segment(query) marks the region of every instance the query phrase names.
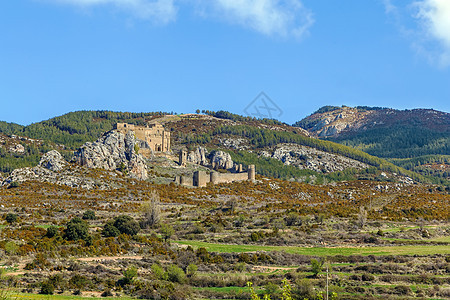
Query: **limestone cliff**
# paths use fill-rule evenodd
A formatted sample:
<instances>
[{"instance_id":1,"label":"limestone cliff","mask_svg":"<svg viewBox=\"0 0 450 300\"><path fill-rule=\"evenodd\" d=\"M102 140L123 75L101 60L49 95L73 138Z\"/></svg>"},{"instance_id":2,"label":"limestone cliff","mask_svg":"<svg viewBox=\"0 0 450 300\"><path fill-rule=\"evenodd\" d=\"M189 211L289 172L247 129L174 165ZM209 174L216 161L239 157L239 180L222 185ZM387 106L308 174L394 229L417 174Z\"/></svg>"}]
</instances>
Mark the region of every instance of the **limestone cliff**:
<instances>
[{"instance_id":1,"label":"limestone cliff","mask_svg":"<svg viewBox=\"0 0 450 300\"><path fill-rule=\"evenodd\" d=\"M223 151L218 150L211 153L210 158L211 156L211 164L214 169L230 169L234 167L234 163L229 153L227 153Z\"/></svg>"},{"instance_id":2,"label":"limestone cliff","mask_svg":"<svg viewBox=\"0 0 450 300\"><path fill-rule=\"evenodd\" d=\"M135 146L137 142L134 133L130 130L126 135L116 131L109 131L96 141L92 143L90 142L85 143L75 154L74 159L75 162L83 166L90 168L99 168L109 170L120 170L128 174L133 178L144 180L148 178L148 168L144 158L136 152L137 148Z\"/></svg>"},{"instance_id":3,"label":"limestone cliff","mask_svg":"<svg viewBox=\"0 0 450 300\"><path fill-rule=\"evenodd\" d=\"M187 155L187 161L193 163L206 166L206 165L210 164L209 163L206 157L207 153L207 152L206 148L199 146L194 150L190 151L189 151Z\"/></svg>"}]
</instances>

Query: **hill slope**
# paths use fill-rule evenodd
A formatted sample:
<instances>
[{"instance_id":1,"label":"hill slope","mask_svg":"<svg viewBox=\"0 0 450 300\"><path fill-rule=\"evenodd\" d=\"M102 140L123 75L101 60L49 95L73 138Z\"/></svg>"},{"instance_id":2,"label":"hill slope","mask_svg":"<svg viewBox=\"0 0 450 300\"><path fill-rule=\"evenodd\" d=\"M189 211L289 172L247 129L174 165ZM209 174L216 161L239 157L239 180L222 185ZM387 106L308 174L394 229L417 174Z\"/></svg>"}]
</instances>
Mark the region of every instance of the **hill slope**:
<instances>
[{"instance_id":1,"label":"hill slope","mask_svg":"<svg viewBox=\"0 0 450 300\"><path fill-rule=\"evenodd\" d=\"M129 113L102 111L78 111L27 126L5 123L0 123L0 131L7 135L18 135L42 140L47 147L37 148L41 155L45 150L59 146L64 148L66 158L70 157L71 152L87 141L93 141L100 137L103 133L112 129L115 123L122 122L144 125L146 121L157 118L172 134L172 142L174 153L183 147L191 147L202 144L212 150L219 148L230 152L236 162L246 165L255 163L260 174L283 178L295 178L312 176L320 182L326 174L328 179L343 180L354 179L362 177L373 178L382 171L402 174L423 181L423 177L398 167L384 160L356 149L331 142L309 137L307 132L300 128L293 127L275 120L259 120L235 115L225 112L210 112L206 115L189 114L185 115L173 115L161 113ZM14 157L17 161L21 161L20 166L31 165L37 158L30 160L25 153ZM0 166L4 166L4 161L10 158L6 152L0 159ZM0 171L9 173L12 167L2 167Z\"/></svg>"},{"instance_id":2,"label":"hill slope","mask_svg":"<svg viewBox=\"0 0 450 300\"><path fill-rule=\"evenodd\" d=\"M293 124L308 131L311 135L353 147L375 156L385 158L401 166L424 174L447 178L450 158L450 113L427 109L399 110L384 108L360 107L347 107L325 106L309 116Z\"/></svg>"},{"instance_id":3,"label":"hill slope","mask_svg":"<svg viewBox=\"0 0 450 300\"><path fill-rule=\"evenodd\" d=\"M409 158L431 154L450 155L450 114L429 109L397 110L385 108L351 107L334 107L328 106L320 109L306 118L293 125L309 131L314 136L331 140L360 149L370 154L386 158Z\"/></svg>"}]
</instances>

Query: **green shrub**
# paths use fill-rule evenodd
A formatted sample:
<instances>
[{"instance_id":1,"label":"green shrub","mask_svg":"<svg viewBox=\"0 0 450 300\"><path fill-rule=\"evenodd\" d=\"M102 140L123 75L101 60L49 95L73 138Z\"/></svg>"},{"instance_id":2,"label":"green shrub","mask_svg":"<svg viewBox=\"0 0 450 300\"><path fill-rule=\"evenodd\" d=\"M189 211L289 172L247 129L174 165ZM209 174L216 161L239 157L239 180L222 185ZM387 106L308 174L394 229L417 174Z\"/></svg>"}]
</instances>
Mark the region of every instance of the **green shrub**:
<instances>
[{"instance_id":1,"label":"green shrub","mask_svg":"<svg viewBox=\"0 0 450 300\"><path fill-rule=\"evenodd\" d=\"M162 224L161 227L161 233L164 240L165 241L166 241L174 234L174 230L173 227L167 224Z\"/></svg>"},{"instance_id":2,"label":"green shrub","mask_svg":"<svg viewBox=\"0 0 450 300\"><path fill-rule=\"evenodd\" d=\"M48 280L45 281L41 283L41 288L39 293L41 294L48 295L52 295L54 293L54 289L55 289L52 283Z\"/></svg>"},{"instance_id":3,"label":"green shrub","mask_svg":"<svg viewBox=\"0 0 450 300\"><path fill-rule=\"evenodd\" d=\"M110 289L107 289L103 291L101 295L101 297L112 297L113 295L113 294Z\"/></svg>"},{"instance_id":4,"label":"green shrub","mask_svg":"<svg viewBox=\"0 0 450 300\"><path fill-rule=\"evenodd\" d=\"M364 281L371 281L375 280L375 276L371 274L367 273L364 273L361 278L363 282Z\"/></svg>"},{"instance_id":5,"label":"green shrub","mask_svg":"<svg viewBox=\"0 0 450 300\"><path fill-rule=\"evenodd\" d=\"M399 285L401 286L396 286L394 289L395 293L399 295L410 295L412 292L411 288L409 286Z\"/></svg>"},{"instance_id":6,"label":"green shrub","mask_svg":"<svg viewBox=\"0 0 450 300\"><path fill-rule=\"evenodd\" d=\"M136 278L138 274L137 269L135 266L130 266L125 270L123 274L125 278L129 279L131 281L135 278Z\"/></svg>"},{"instance_id":7,"label":"green shrub","mask_svg":"<svg viewBox=\"0 0 450 300\"><path fill-rule=\"evenodd\" d=\"M323 260L318 261L317 259L311 259L311 270L316 278L321 271L322 273L322 270L324 262Z\"/></svg>"},{"instance_id":8,"label":"green shrub","mask_svg":"<svg viewBox=\"0 0 450 300\"><path fill-rule=\"evenodd\" d=\"M189 277L195 277L196 274L198 269L197 265L196 265L192 263L191 264L190 263L186 269L186 272Z\"/></svg>"},{"instance_id":9,"label":"green shrub","mask_svg":"<svg viewBox=\"0 0 450 300\"><path fill-rule=\"evenodd\" d=\"M181 268L176 265L170 265L167 269L168 279L169 281L179 283L184 283L186 279L186 276L184 272Z\"/></svg>"},{"instance_id":10,"label":"green shrub","mask_svg":"<svg viewBox=\"0 0 450 300\"><path fill-rule=\"evenodd\" d=\"M96 218L95 212L91 210L86 210L88 211L85 211L82 217L83 220L95 220Z\"/></svg>"},{"instance_id":11,"label":"green shrub","mask_svg":"<svg viewBox=\"0 0 450 300\"><path fill-rule=\"evenodd\" d=\"M87 277L78 274L74 274L70 279L69 281L69 285L73 288L79 289L86 288L86 286L89 282L87 278Z\"/></svg>"},{"instance_id":12,"label":"green shrub","mask_svg":"<svg viewBox=\"0 0 450 300\"><path fill-rule=\"evenodd\" d=\"M299 299L313 299L315 295L314 294L314 288L312 284L309 280L305 279L302 279L298 281L297 280L296 285L293 294Z\"/></svg>"},{"instance_id":13,"label":"green shrub","mask_svg":"<svg viewBox=\"0 0 450 300\"><path fill-rule=\"evenodd\" d=\"M17 214L9 213L5 216L5 219L8 224L12 224L16 222L18 218Z\"/></svg>"},{"instance_id":14,"label":"green shrub","mask_svg":"<svg viewBox=\"0 0 450 300\"><path fill-rule=\"evenodd\" d=\"M117 285L123 287L126 285L133 283L134 280L137 276L137 268L134 266L129 266L123 273L124 277L123 277L117 281Z\"/></svg>"},{"instance_id":15,"label":"green shrub","mask_svg":"<svg viewBox=\"0 0 450 300\"><path fill-rule=\"evenodd\" d=\"M89 235L89 229L88 225L86 221L84 221L78 217L75 217L66 224L66 228L64 232L64 238L67 240L71 240L75 241L81 239L87 241L90 236Z\"/></svg>"},{"instance_id":16,"label":"green shrub","mask_svg":"<svg viewBox=\"0 0 450 300\"><path fill-rule=\"evenodd\" d=\"M46 237L51 238L57 235L58 233L58 227L54 226L51 226L47 228L46 235L45 235Z\"/></svg>"},{"instance_id":17,"label":"green shrub","mask_svg":"<svg viewBox=\"0 0 450 300\"><path fill-rule=\"evenodd\" d=\"M121 233L127 234L132 236L137 234L140 230L140 226L139 225L132 217L125 215L121 215L114 219L114 223L113 224L119 231Z\"/></svg>"},{"instance_id":18,"label":"green shrub","mask_svg":"<svg viewBox=\"0 0 450 300\"><path fill-rule=\"evenodd\" d=\"M154 275L156 279L163 280L167 280L167 274L162 267L158 264L154 264L151 266L151 270Z\"/></svg>"},{"instance_id":19,"label":"green shrub","mask_svg":"<svg viewBox=\"0 0 450 300\"><path fill-rule=\"evenodd\" d=\"M13 183L12 181L8 187L9 188L15 188L19 187L19 183L17 181L13 181Z\"/></svg>"},{"instance_id":20,"label":"green shrub","mask_svg":"<svg viewBox=\"0 0 450 300\"><path fill-rule=\"evenodd\" d=\"M112 220L110 221L108 221L104 226L102 231L102 235L105 237L117 237L120 233L120 232L114 225L114 221Z\"/></svg>"}]
</instances>

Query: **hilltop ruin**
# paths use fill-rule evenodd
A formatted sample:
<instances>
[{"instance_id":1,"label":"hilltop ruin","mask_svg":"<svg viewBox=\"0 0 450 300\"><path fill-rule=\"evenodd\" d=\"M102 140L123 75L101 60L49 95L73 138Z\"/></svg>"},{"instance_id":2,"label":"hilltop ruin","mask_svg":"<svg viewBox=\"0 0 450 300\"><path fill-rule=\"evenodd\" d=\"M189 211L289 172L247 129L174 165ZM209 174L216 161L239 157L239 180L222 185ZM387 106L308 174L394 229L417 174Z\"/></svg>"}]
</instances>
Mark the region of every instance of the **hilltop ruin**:
<instances>
[{"instance_id":1,"label":"hilltop ruin","mask_svg":"<svg viewBox=\"0 0 450 300\"><path fill-rule=\"evenodd\" d=\"M128 132L133 131L139 144L139 153L148 158L155 152L170 152L171 149L170 132L165 130L165 129L160 123L154 122L144 126L139 126L131 124L123 123L117 123L113 129L126 135Z\"/></svg>"}]
</instances>

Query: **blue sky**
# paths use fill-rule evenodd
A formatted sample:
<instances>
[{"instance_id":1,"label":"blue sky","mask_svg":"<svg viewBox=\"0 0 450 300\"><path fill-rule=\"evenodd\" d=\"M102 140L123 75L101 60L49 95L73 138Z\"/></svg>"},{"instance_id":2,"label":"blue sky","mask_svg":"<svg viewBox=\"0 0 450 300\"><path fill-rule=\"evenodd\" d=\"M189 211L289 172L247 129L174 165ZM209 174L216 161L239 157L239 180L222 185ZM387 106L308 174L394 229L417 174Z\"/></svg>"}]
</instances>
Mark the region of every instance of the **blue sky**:
<instances>
[{"instance_id":1,"label":"blue sky","mask_svg":"<svg viewBox=\"0 0 450 300\"><path fill-rule=\"evenodd\" d=\"M154 111L193 112L197 109L226 110L241 114L260 92L265 92L281 110L280 120L292 123L310 114L323 105L361 105L391 107L400 109L429 108L450 112L450 0L343 0L339 1L327 0L6 0L0 2L0 120L27 125L75 110Z\"/></svg>"}]
</instances>

